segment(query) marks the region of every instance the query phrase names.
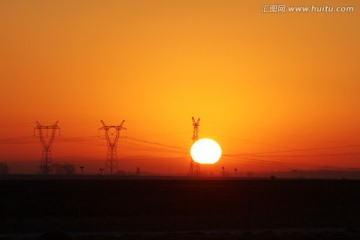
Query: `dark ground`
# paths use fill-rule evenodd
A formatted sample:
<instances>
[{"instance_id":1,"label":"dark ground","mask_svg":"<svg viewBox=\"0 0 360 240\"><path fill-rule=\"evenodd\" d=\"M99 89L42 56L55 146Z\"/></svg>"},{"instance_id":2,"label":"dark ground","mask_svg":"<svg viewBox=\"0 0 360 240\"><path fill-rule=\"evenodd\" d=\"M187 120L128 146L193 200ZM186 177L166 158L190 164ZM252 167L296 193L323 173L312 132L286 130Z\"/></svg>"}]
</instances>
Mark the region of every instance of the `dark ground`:
<instances>
[{"instance_id":1,"label":"dark ground","mask_svg":"<svg viewBox=\"0 0 360 240\"><path fill-rule=\"evenodd\" d=\"M264 180L174 179L90 179L33 179L0 179L0 239L155 239L356 239L360 239L360 181L350 180Z\"/></svg>"}]
</instances>

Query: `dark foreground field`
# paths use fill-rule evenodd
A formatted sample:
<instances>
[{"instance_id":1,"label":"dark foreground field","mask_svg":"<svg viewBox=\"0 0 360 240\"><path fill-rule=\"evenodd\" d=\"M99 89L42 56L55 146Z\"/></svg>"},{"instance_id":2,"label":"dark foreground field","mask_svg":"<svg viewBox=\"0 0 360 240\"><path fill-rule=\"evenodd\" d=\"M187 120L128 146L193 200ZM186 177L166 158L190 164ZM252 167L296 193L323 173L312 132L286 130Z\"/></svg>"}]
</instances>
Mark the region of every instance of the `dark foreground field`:
<instances>
[{"instance_id":1,"label":"dark foreground field","mask_svg":"<svg viewBox=\"0 0 360 240\"><path fill-rule=\"evenodd\" d=\"M156 179L86 179L0 179L0 239L153 239L353 239L360 238L360 181L340 180L227 180Z\"/></svg>"}]
</instances>

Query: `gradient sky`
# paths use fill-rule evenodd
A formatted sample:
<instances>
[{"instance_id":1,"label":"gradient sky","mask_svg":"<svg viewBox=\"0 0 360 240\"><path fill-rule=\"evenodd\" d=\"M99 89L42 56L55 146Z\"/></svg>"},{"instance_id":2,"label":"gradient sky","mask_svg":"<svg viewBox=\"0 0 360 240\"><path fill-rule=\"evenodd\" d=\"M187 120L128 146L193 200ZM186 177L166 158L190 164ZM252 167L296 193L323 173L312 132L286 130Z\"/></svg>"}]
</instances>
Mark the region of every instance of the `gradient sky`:
<instances>
[{"instance_id":1,"label":"gradient sky","mask_svg":"<svg viewBox=\"0 0 360 240\"><path fill-rule=\"evenodd\" d=\"M199 136L213 138L222 146L224 155L217 165L203 168L206 173L219 174L223 165L229 172L236 167L240 171L255 171L328 168L360 168L360 54L359 1L342 1L343 6L353 6L356 10L351 13L261 13L261 5L283 3L274 1L208 0L106 0L48 1L0 0L0 161L8 162L11 172L36 172L41 156L40 142L32 135L36 120L47 126L59 120L62 135L56 139L53 150L54 162L61 163L67 161L78 166L85 165L88 172L94 172L104 165L107 147L104 139L97 137L101 119L110 125L119 124L124 118L127 129L120 140L118 152L120 170L132 172L138 167L143 171L169 174L186 173L189 167L192 130L191 117L201 117ZM286 1L287 6L335 5L338 1Z\"/></svg>"}]
</instances>

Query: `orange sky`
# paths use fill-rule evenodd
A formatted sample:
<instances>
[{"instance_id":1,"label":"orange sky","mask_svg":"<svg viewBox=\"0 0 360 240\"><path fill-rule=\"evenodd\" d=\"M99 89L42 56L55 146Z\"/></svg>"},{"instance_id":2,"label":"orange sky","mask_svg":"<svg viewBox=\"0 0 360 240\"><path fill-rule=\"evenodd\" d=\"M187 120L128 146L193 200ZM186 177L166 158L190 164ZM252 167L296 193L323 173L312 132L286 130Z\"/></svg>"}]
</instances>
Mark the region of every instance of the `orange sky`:
<instances>
[{"instance_id":1,"label":"orange sky","mask_svg":"<svg viewBox=\"0 0 360 240\"><path fill-rule=\"evenodd\" d=\"M359 1L341 2L346 6L353 6L356 10L351 13L261 13L262 4L279 4L272 1L196 0L62 1L24 1L1 0L0 5L0 135L0 161L8 162L12 172L34 172L40 160L41 150L39 141L32 136L36 119L46 126L60 120L61 136L56 139L53 150L54 163L67 161L79 166L83 163L91 173L104 165L106 146L104 140L97 137L101 118L109 125L119 124L123 118L128 129L120 140L118 153L120 169L131 172L140 167L143 171L175 174L188 172L192 131L191 116L201 117L199 136L213 138L222 146L224 155L217 165L205 168L204 172L218 174L223 166L230 171L234 168L244 171L303 169L329 167L354 168L360 167L360 54ZM286 1L288 6L312 6L315 1ZM334 5L335 1L316 1L316 5Z\"/></svg>"}]
</instances>

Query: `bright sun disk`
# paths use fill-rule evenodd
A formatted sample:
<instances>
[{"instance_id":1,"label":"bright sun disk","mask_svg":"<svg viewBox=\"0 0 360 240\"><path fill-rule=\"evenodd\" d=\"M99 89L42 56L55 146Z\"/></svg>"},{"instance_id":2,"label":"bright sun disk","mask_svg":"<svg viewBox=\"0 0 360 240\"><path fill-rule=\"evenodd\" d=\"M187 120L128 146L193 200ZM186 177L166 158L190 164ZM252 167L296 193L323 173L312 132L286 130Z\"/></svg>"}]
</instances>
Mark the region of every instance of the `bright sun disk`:
<instances>
[{"instance_id":1,"label":"bright sun disk","mask_svg":"<svg viewBox=\"0 0 360 240\"><path fill-rule=\"evenodd\" d=\"M192 157L195 162L202 164L213 164L217 162L220 159L222 152L221 148L217 142L211 139L205 138L197 141L193 144L190 150L191 157Z\"/></svg>"}]
</instances>

